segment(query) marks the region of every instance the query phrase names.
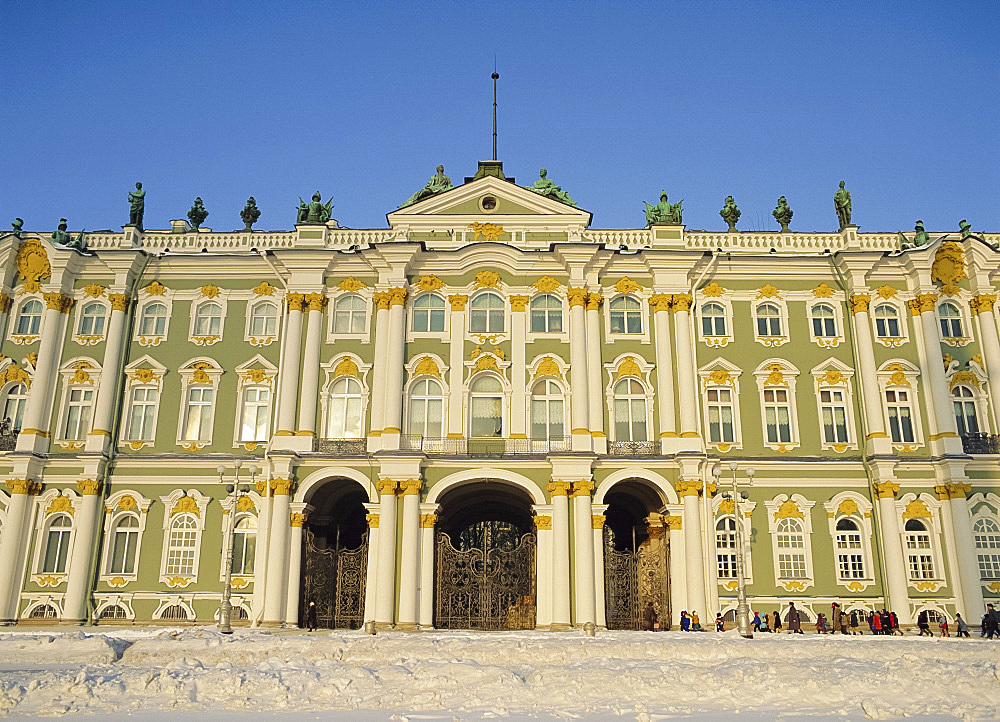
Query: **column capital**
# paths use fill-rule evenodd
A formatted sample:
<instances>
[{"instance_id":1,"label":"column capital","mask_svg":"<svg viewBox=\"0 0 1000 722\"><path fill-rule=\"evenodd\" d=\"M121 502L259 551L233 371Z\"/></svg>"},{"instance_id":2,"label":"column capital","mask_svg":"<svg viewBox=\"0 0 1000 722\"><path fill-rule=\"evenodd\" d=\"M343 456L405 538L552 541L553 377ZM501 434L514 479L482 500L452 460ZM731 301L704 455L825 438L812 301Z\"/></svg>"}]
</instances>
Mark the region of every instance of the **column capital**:
<instances>
[{"instance_id":1,"label":"column capital","mask_svg":"<svg viewBox=\"0 0 1000 722\"><path fill-rule=\"evenodd\" d=\"M869 293L857 293L850 295L848 299L851 313L854 314L861 312L868 313L871 298Z\"/></svg>"},{"instance_id":2,"label":"column capital","mask_svg":"<svg viewBox=\"0 0 1000 722\"><path fill-rule=\"evenodd\" d=\"M898 483L890 481L883 482L876 482L874 486L877 498L893 498L895 494L899 491L900 487Z\"/></svg>"},{"instance_id":3,"label":"column capital","mask_svg":"<svg viewBox=\"0 0 1000 722\"><path fill-rule=\"evenodd\" d=\"M567 496L572 486L572 482L559 480L552 481L547 484L547 489L551 496Z\"/></svg>"},{"instance_id":4,"label":"column capital","mask_svg":"<svg viewBox=\"0 0 1000 722\"><path fill-rule=\"evenodd\" d=\"M673 294L671 298L670 308L673 313L682 312L689 312L691 306L693 302L693 298L691 294L687 293L681 293L677 294Z\"/></svg>"},{"instance_id":5,"label":"column capital","mask_svg":"<svg viewBox=\"0 0 1000 722\"><path fill-rule=\"evenodd\" d=\"M433 529L436 525L438 517L437 514L430 513L432 514L422 514L420 517L420 523L419 521L420 528L428 528Z\"/></svg>"},{"instance_id":6,"label":"column capital","mask_svg":"<svg viewBox=\"0 0 1000 722\"><path fill-rule=\"evenodd\" d=\"M936 302L938 298L938 294L934 293L922 293L907 302L912 315L916 316L926 312L934 312L936 307Z\"/></svg>"},{"instance_id":7,"label":"column capital","mask_svg":"<svg viewBox=\"0 0 1000 722\"><path fill-rule=\"evenodd\" d=\"M388 310L390 305L390 294L386 291L382 291L373 293L373 299L375 304L376 310Z\"/></svg>"},{"instance_id":8,"label":"column capital","mask_svg":"<svg viewBox=\"0 0 1000 722\"><path fill-rule=\"evenodd\" d=\"M455 294L448 297L452 311L464 311L468 300L468 295L460 294Z\"/></svg>"},{"instance_id":9,"label":"column capital","mask_svg":"<svg viewBox=\"0 0 1000 722\"><path fill-rule=\"evenodd\" d=\"M102 486L101 482L90 478L78 480L76 483L77 489L80 494L84 496L95 496L99 494Z\"/></svg>"},{"instance_id":10,"label":"column capital","mask_svg":"<svg viewBox=\"0 0 1000 722\"><path fill-rule=\"evenodd\" d=\"M296 485L292 479L288 478L275 477L270 480L270 487L274 496L283 495L287 496L293 493Z\"/></svg>"},{"instance_id":11,"label":"column capital","mask_svg":"<svg viewBox=\"0 0 1000 722\"><path fill-rule=\"evenodd\" d=\"M533 517L533 522L537 529L542 530L552 530L552 516L545 516L537 516Z\"/></svg>"},{"instance_id":12,"label":"column capital","mask_svg":"<svg viewBox=\"0 0 1000 722\"><path fill-rule=\"evenodd\" d=\"M411 479L402 480L398 482L398 491L399 495L419 495L423 489L424 485L422 479L409 478Z\"/></svg>"},{"instance_id":13,"label":"column capital","mask_svg":"<svg viewBox=\"0 0 1000 722\"><path fill-rule=\"evenodd\" d=\"M109 293L108 297L111 302L113 312L116 311L127 312L131 299L127 294L121 293Z\"/></svg>"},{"instance_id":14,"label":"column capital","mask_svg":"<svg viewBox=\"0 0 1000 722\"><path fill-rule=\"evenodd\" d=\"M596 484L591 480L582 479L577 481L572 482L570 496L575 497L579 497L583 496L590 497Z\"/></svg>"},{"instance_id":15,"label":"column capital","mask_svg":"<svg viewBox=\"0 0 1000 722\"><path fill-rule=\"evenodd\" d=\"M935 491L938 495L940 500L961 499L967 499L966 495L971 492L971 484L964 482L952 482L935 486Z\"/></svg>"},{"instance_id":16,"label":"column capital","mask_svg":"<svg viewBox=\"0 0 1000 722\"><path fill-rule=\"evenodd\" d=\"M703 481L696 479L682 480L675 482L675 489L680 497L691 496L698 496L702 493L703 487ZM706 484L709 497L716 492L716 484L710 482Z\"/></svg>"},{"instance_id":17,"label":"column capital","mask_svg":"<svg viewBox=\"0 0 1000 722\"><path fill-rule=\"evenodd\" d=\"M588 293L586 288L577 288L567 287L566 294L568 301L570 307L580 306L585 307L587 302L587 297Z\"/></svg>"},{"instance_id":18,"label":"column capital","mask_svg":"<svg viewBox=\"0 0 1000 722\"><path fill-rule=\"evenodd\" d=\"M664 521L670 530L680 530L682 527L682 517L680 516L668 515L664 517Z\"/></svg>"},{"instance_id":19,"label":"column capital","mask_svg":"<svg viewBox=\"0 0 1000 722\"><path fill-rule=\"evenodd\" d=\"M379 514L375 513L366 514L366 521L370 529L375 529L379 528Z\"/></svg>"},{"instance_id":20,"label":"column capital","mask_svg":"<svg viewBox=\"0 0 1000 722\"><path fill-rule=\"evenodd\" d=\"M993 312L997 298L997 294L993 293L979 294L970 299L970 304L973 314L978 315L984 312Z\"/></svg>"},{"instance_id":21,"label":"column capital","mask_svg":"<svg viewBox=\"0 0 1000 722\"><path fill-rule=\"evenodd\" d=\"M6 481L6 488L13 494L20 494L34 496L41 494L43 486L42 482L25 479L14 478Z\"/></svg>"},{"instance_id":22,"label":"column capital","mask_svg":"<svg viewBox=\"0 0 1000 722\"><path fill-rule=\"evenodd\" d=\"M289 522L291 527L302 527L307 519L307 515L305 513L297 512L292 512L289 517Z\"/></svg>"},{"instance_id":23,"label":"column capital","mask_svg":"<svg viewBox=\"0 0 1000 722\"><path fill-rule=\"evenodd\" d=\"M672 294L660 293L655 293L649 299L650 308L653 308L654 312L668 312L670 309L672 298Z\"/></svg>"},{"instance_id":24,"label":"column capital","mask_svg":"<svg viewBox=\"0 0 1000 722\"><path fill-rule=\"evenodd\" d=\"M598 515L594 514L596 515L592 515L592 529L603 529L606 521L606 516L602 514L603 515Z\"/></svg>"},{"instance_id":25,"label":"column capital","mask_svg":"<svg viewBox=\"0 0 1000 722\"><path fill-rule=\"evenodd\" d=\"M389 298L389 306L404 306L408 295L408 291L406 287L402 286L400 287L390 288L388 292Z\"/></svg>"},{"instance_id":26,"label":"column capital","mask_svg":"<svg viewBox=\"0 0 1000 722\"><path fill-rule=\"evenodd\" d=\"M303 311L305 302L305 294L301 293L288 293L286 296L286 301L289 311Z\"/></svg>"},{"instance_id":27,"label":"column capital","mask_svg":"<svg viewBox=\"0 0 1000 722\"><path fill-rule=\"evenodd\" d=\"M527 304L529 300L529 296L525 295L511 295L509 298L512 312L524 312Z\"/></svg>"},{"instance_id":28,"label":"column capital","mask_svg":"<svg viewBox=\"0 0 1000 722\"><path fill-rule=\"evenodd\" d=\"M591 292L587 294L586 307L587 310L599 310L600 306L603 304L604 298L602 294L598 292Z\"/></svg>"},{"instance_id":29,"label":"column capital","mask_svg":"<svg viewBox=\"0 0 1000 722\"><path fill-rule=\"evenodd\" d=\"M310 311L318 311L322 312L326 307L328 300L324 293L311 293L304 296L304 301Z\"/></svg>"},{"instance_id":30,"label":"column capital","mask_svg":"<svg viewBox=\"0 0 1000 722\"><path fill-rule=\"evenodd\" d=\"M75 302L73 298L60 292L45 292L43 295L48 309L56 310L64 314L69 312Z\"/></svg>"},{"instance_id":31,"label":"column capital","mask_svg":"<svg viewBox=\"0 0 1000 722\"><path fill-rule=\"evenodd\" d=\"M380 496L385 495L395 495L399 482L396 480L388 478L383 478L375 482L375 486L376 490Z\"/></svg>"}]
</instances>

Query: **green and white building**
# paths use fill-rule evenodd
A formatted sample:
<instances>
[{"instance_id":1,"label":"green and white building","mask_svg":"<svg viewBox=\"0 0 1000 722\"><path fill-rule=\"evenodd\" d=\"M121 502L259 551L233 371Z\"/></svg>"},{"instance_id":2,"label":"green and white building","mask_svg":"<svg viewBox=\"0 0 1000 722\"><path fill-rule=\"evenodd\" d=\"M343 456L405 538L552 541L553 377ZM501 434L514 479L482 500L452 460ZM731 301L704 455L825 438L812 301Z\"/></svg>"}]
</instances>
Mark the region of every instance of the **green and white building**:
<instances>
[{"instance_id":1,"label":"green and white building","mask_svg":"<svg viewBox=\"0 0 1000 722\"><path fill-rule=\"evenodd\" d=\"M1000 598L1000 350L997 297L1000 234L931 233L932 243L902 250L898 233L693 231L681 225L612 231L591 228L591 214L511 183L496 163L483 162L474 180L387 214L388 228L348 231L334 223L297 225L292 231L218 233L177 222L168 230L85 233L87 253L54 245L40 232L0 238L2 358L0 365L0 408L19 433L0 438L0 619L7 623L213 621L232 554L232 601L248 624L300 625L305 601L316 601L321 625L402 629L632 627L649 600L674 625L682 609L707 617L736 608L736 556L742 552L751 607L771 611L793 601L811 618L838 602L848 609L892 608L908 624L924 608L978 622L987 600ZM723 492L753 468L753 482L740 502Z\"/></svg>"}]
</instances>

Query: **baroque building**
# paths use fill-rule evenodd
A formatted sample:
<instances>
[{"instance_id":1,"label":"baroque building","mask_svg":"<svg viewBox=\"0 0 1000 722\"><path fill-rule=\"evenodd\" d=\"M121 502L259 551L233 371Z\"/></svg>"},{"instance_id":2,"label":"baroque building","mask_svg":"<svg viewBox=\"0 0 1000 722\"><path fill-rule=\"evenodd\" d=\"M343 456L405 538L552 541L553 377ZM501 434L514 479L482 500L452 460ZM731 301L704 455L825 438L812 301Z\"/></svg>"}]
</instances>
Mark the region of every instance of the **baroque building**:
<instances>
[{"instance_id":1,"label":"baroque building","mask_svg":"<svg viewBox=\"0 0 1000 722\"><path fill-rule=\"evenodd\" d=\"M849 223L837 232L695 232L678 223L630 230L593 230L589 212L506 179L498 163L483 162L477 175L454 189L445 180L387 216L388 229L348 230L303 208L294 231L219 233L177 222L172 229L85 233L73 248L27 231L2 237L0 404L11 431L0 442L0 619L6 623L213 621L230 557L236 617L265 625L300 625L305 603L315 601L322 626L398 628L636 628L647 601L675 625L681 610L732 613L736 604L736 561L741 554L752 608L769 611L795 601L811 619L837 601L849 610L894 609L907 624L924 608L978 622L986 600L1000 598L1000 349L997 298L1000 234L938 233L922 244L910 234L864 233ZM744 500L725 491L754 472Z\"/></svg>"}]
</instances>

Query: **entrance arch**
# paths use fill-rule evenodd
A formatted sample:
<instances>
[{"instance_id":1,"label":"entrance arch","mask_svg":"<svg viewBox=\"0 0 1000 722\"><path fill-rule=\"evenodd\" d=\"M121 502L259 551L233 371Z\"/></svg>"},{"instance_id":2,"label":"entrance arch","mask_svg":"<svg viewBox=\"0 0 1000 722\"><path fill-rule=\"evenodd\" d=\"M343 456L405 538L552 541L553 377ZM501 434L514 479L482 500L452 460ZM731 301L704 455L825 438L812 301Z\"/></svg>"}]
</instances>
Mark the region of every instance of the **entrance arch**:
<instances>
[{"instance_id":1,"label":"entrance arch","mask_svg":"<svg viewBox=\"0 0 1000 722\"><path fill-rule=\"evenodd\" d=\"M368 556L368 525L364 503L369 501L369 494L363 486L350 479L335 478L312 484L303 498L312 508L303 529L301 599L299 614L300 626L307 626L309 602L315 602L317 622L320 628L338 628L357 629L363 626L365 590Z\"/></svg>"},{"instance_id":2,"label":"entrance arch","mask_svg":"<svg viewBox=\"0 0 1000 722\"><path fill-rule=\"evenodd\" d=\"M533 500L525 490L509 483L490 481L468 482L450 488L440 495L436 544L435 627L445 629L534 629L536 613L536 543L532 515Z\"/></svg>"},{"instance_id":3,"label":"entrance arch","mask_svg":"<svg viewBox=\"0 0 1000 722\"><path fill-rule=\"evenodd\" d=\"M646 629L649 603L653 606L661 629L668 629L672 618L669 588L669 541L661 512L664 502L661 491L649 482L641 479L627 479L619 482L606 491L603 500L606 504L604 532L604 569L606 624L609 629Z\"/></svg>"}]
</instances>

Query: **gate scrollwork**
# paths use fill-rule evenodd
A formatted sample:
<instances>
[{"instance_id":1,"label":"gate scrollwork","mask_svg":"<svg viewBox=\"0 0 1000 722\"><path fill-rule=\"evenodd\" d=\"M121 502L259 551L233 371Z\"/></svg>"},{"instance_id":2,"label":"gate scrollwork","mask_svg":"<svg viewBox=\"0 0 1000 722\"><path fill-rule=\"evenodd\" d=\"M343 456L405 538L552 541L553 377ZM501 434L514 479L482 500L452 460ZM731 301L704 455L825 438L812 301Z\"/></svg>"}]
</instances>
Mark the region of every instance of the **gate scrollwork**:
<instances>
[{"instance_id":1,"label":"gate scrollwork","mask_svg":"<svg viewBox=\"0 0 1000 722\"><path fill-rule=\"evenodd\" d=\"M316 604L318 626L322 628L336 628L359 629L363 624L364 604L368 548L368 534L363 536L361 545L356 549L345 549L321 548L317 546L313 530L306 528L304 537L304 579L300 618L304 623L306 608L310 600Z\"/></svg>"}]
</instances>

